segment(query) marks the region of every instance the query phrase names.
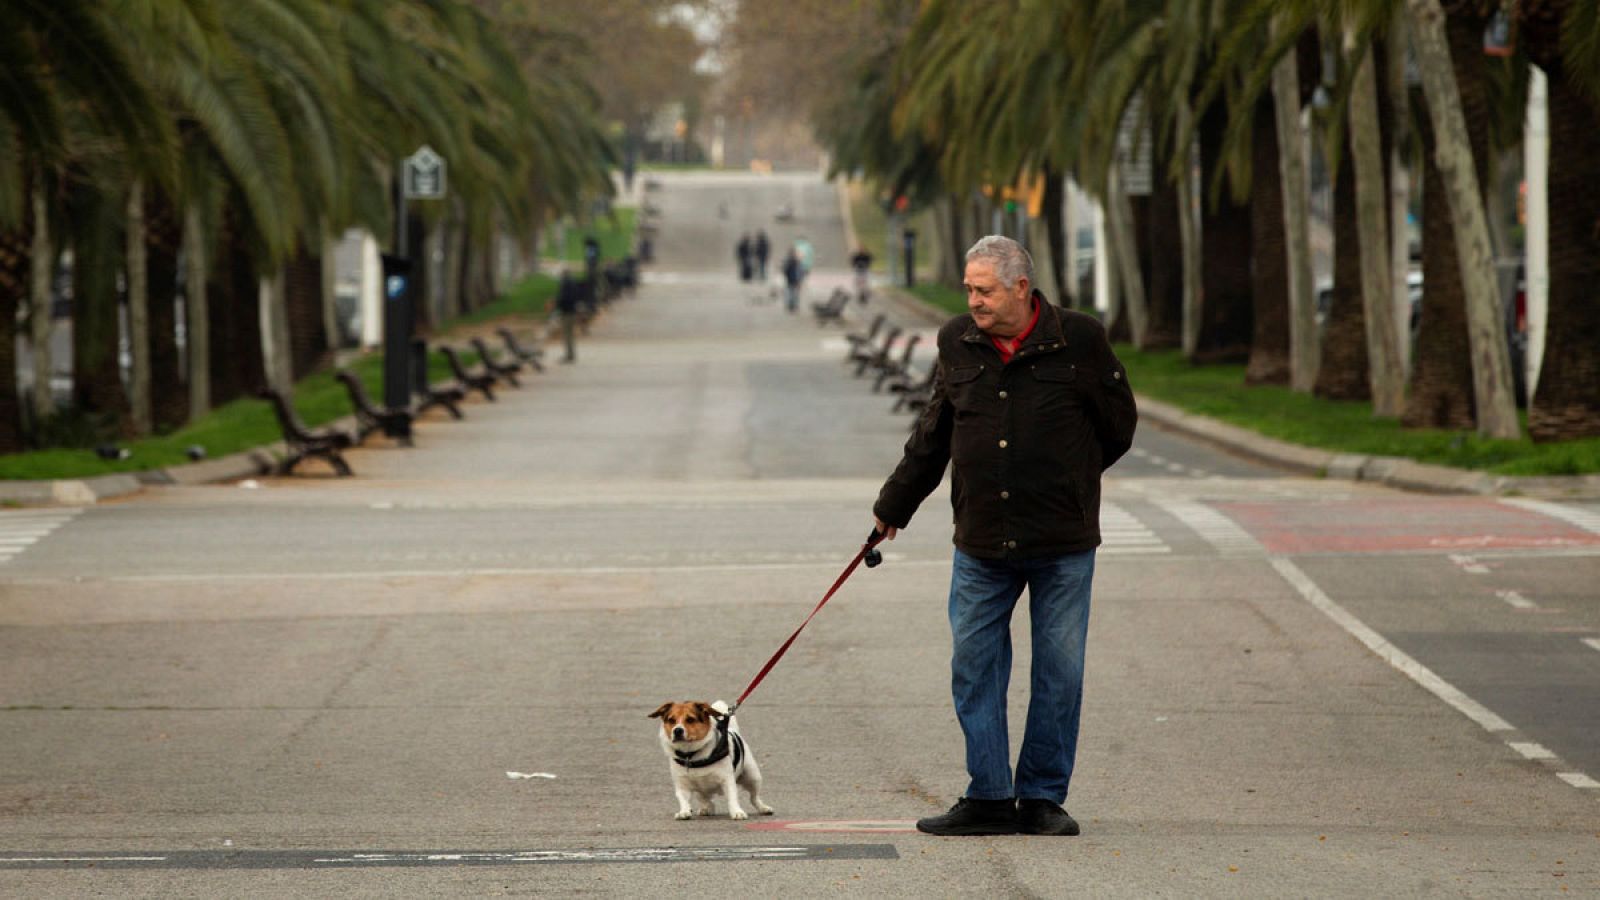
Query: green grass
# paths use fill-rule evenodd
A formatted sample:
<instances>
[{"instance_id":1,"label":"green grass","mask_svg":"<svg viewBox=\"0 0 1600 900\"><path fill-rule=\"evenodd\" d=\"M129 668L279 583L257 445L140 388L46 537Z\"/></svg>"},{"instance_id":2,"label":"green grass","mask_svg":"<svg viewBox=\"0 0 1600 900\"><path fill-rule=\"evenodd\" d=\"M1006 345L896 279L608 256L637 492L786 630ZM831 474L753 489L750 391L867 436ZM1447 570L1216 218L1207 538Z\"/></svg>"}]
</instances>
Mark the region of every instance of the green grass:
<instances>
[{"instance_id":1,"label":"green grass","mask_svg":"<svg viewBox=\"0 0 1600 900\"><path fill-rule=\"evenodd\" d=\"M88 477L160 468L187 463L186 448L197 444L213 459L278 441L282 436L268 402L253 398L240 398L220 407L195 422L169 434L119 444L132 451L128 460L103 461L89 449L57 448L0 456L0 480L39 480ZM537 274L516 285L502 297L483 308L446 325L448 329L514 315L542 317L555 290L555 278ZM352 413L346 388L334 379L332 370L313 374L296 383L293 406L307 425L318 426ZM383 354L374 351L356 358L346 366L360 376L372 398L382 398ZM452 377L441 354L429 354L429 381L446 381ZM462 353L463 362L470 366L477 362L477 354L469 350Z\"/></svg>"},{"instance_id":2,"label":"green grass","mask_svg":"<svg viewBox=\"0 0 1600 900\"><path fill-rule=\"evenodd\" d=\"M1129 380L1136 391L1197 414L1221 420L1284 441L1346 453L1404 457L1422 462L1508 475L1574 475L1600 472L1600 438L1554 444L1482 439L1472 432L1402 429L1396 421L1374 419L1369 403L1327 401L1274 386L1245 387L1243 365L1191 366L1178 351L1140 352L1124 344L1115 349L1129 371Z\"/></svg>"},{"instance_id":3,"label":"green grass","mask_svg":"<svg viewBox=\"0 0 1600 900\"><path fill-rule=\"evenodd\" d=\"M961 289L933 282L920 281L909 291L928 304L953 316L968 312L966 294Z\"/></svg>"},{"instance_id":4,"label":"green grass","mask_svg":"<svg viewBox=\"0 0 1600 900\"><path fill-rule=\"evenodd\" d=\"M602 260L617 260L632 255L638 210L632 207L614 206L612 216L596 218L586 226L567 221L564 230L565 241L558 246L557 233L564 229L549 228L543 254L548 258L563 262L581 264L583 260L583 242L585 237L591 234L600 242Z\"/></svg>"}]
</instances>

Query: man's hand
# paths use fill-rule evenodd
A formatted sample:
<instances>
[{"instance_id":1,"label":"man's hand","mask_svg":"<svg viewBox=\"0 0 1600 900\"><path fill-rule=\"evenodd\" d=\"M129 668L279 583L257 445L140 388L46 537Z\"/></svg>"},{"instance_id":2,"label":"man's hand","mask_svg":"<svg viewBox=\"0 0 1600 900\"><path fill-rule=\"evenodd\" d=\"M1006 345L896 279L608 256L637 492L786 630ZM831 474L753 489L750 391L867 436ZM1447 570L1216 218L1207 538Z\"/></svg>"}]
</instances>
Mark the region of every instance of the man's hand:
<instances>
[{"instance_id":1,"label":"man's hand","mask_svg":"<svg viewBox=\"0 0 1600 900\"><path fill-rule=\"evenodd\" d=\"M876 530L883 534L887 540L893 541L898 532L898 528L885 525L881 519L874 517L874 521Z\"/></svg>"}]
</instances>

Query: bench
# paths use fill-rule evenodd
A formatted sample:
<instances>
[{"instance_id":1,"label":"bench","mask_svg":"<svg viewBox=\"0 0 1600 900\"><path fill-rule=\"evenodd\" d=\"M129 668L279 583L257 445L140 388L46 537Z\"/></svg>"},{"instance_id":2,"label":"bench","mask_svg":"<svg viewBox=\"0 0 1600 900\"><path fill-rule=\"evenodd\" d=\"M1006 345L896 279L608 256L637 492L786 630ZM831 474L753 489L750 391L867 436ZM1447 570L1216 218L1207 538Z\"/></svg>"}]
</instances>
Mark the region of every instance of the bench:
<instances>
[{"instance_id":1,"label":"bench","mask_svg":"<svg viewBox=\"0 0 1600 900\"><path fill-rule=\"evenodd\" d=\"M428 378L427 345L423 338L412 338L412 394L420 399L413 415L418 416L432 408L439 407L446 409L453 419L460 420L463 416L458 405L466 396L466 389L458 384L431 385Z\"/></svg>"},{"instance_id":2,"label":"bench","mask_svg":"<svg viewBox=\"0 0 1600 900\"><path fill-rule=\"evenodd\" d=\"M259 396L271 404L279 424L289 455L279 463L276 474L288 476L299 462L308 457L317 457L326 460L340 477L349 476L353 473L340 451L352 447L355 442L351 435L338 429L313 430L304 425L286 399L281 393L269 388L259 392Z\"/></svg>"},{"instance_id":3,"label":"bench","mask_svg":"<svg viewBox=\"0 0 1600 900\"><path fill-rule=\"evenodd\" d=\"M873 387L874 392L880 392L890 379L905 379L910 369L910 360L915 349L921 339L921 334L913 333L906 341L903 351L899 359L895 360L886 359L879 368L879 373Z\"/></svg>"},{"instance_id":4,"label":"bench","mask_svg":"<svg viewBox=\"0 0 1600 900\"><path fill-rule=\"evenodd\" d=\"M542 348L535 347L529 348L522 345L508 327L499 326L496 331L512 355L526 363L537 372L543 372L542 357Z\"/></svg>"},{"instance_id":5,"label":"bench","mask_svg":"<svg viewBox=\"0 0 1600 900\"><path fill-rule=\"evenodd\" d=\"M845 336L851 348L846 352L847 359L853 359L856 352L865 346L870 345L887 321L887 316L880 313L873 318L868 330L864 333L852 333Z\"/></svg>"},{"instance_id":6,"label":"bench","mask_svg":"<svg viewBox=\"0 0 1600 900\"><path fill-rule=\"evenodd\" d=\"M412 446L411 425L413 418L412 410L377 406L371 400L360 378L350 370L338 370L334 377L346 386L357 422L356 444L362 443L369 434L380 429L387 435L396 437L402 445Z\"/></svg>"},{"instance_id":7,"label":"bench","mask_svg":"<svg viewBox=\"0 0 1600 900\"><path fill-rule=\"evenodd\" d=\"M516 359L507 363L499 363L494 360L483 338L475 336L470 338L469 342L479 355L483 369L508 382L513 386L520 387L516 374L522 368L522 362Z\"/></svg>"},{"instance_id":8,"label":"bench","mask_svg":"<svg viewBox=\"0 0 1600 900\"><path fill-rule=\"evenodd\" d=\"M904 410L916 411L922 409L927 403L931 396L935 372L937 368L936 364L929 368L922 378L916 381L910 380L909 373L889 385L890 392L900 394L890 412L900 412Z\"/></svg>"},{"instance_id":9,"label":"bench","mask_svg":"<svg viewBox=\"0 0 1600 900\"><path fill-rule=\"evenodd\" d=\"M850 298L848 293L840 288L836 288L830 296L827 301L812 304L812 309L817 319L818 325L822 326L832 322L843 325L843 313L849 303Z\"/></svg>"},{"instance_id":10,"label":"bench","mask_svg":"<svg viewBox=\"0 0 1600 900\"><path fill-rule=\"evenodd\" d=\"M495 401L493 387L497 380L494 372L486 370L475 373L467 371L455 350L447 345L440 345L439 350L444 355L453 374L461 385L469 391L474 390L479 391L488 401Z\"/></svg>"},{"instance_id":11,"label":"bench","mask_svg":"<svg viewBox=\"0 0 1600 900\"><path fill-rule=\"evenodd\" d=\"M897 326L890 326L886 331L882 346L875 350L868 344L861 347L852 355L851 360L857 363L855 377L860 378L868 368L880 368L885 365L891 348L902 332L901 328Z\"/></svg>"}]
</instances>

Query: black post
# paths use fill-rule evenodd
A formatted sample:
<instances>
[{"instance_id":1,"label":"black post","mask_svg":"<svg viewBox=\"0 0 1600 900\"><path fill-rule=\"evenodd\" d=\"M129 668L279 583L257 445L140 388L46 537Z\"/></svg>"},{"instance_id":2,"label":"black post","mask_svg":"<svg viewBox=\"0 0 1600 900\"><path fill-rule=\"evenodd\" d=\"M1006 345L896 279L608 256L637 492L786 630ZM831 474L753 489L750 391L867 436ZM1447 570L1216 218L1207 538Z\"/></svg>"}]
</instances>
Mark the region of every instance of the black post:
<instances>
[{"instance_id":1,"label":"black post","mask_svg":"<svg viewBox=\"0 0 1600 900\"><path fill-rule=\"evenodd\" d=\"M391 254L384 254L381 259L382 263L384 307L384 406L395 409L408 409L411 404L411 373L410 368L411 338L414 325L410 260ZM409 437L409 423L405 423L404 434L391 434L390 437Z\"/></svg>"},{"instance_id":2,"label":"black post","mask_svg":"<svg viewBox=\"0 0 1600 900\"><path fill-rule=\"evenodd\" d=\"M907 288L914 287L915 281L914 267L915 259L915 239L917 234L916 230L908 228L903 230L904 278L904 283Z\"/></svg>"}]
</instances>

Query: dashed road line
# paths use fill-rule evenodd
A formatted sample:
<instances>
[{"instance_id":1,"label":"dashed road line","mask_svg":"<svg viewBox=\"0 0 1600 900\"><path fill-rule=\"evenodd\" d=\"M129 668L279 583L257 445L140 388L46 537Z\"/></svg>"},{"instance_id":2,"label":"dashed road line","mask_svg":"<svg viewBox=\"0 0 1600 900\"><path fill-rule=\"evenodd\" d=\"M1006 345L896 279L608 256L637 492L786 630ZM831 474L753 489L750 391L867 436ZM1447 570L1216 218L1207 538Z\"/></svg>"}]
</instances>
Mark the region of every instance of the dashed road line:
<instances>
[{"instance_id":1,"label":"dashed road line","mask_svg":"<svg viewBox=\"0 0 1600 900\"><path fill-rule=\"evenodd\" d=\"M1580 640L1587 646L1600 652L1600 638L1584 638Z\"/></svg>"},{"instance_id":2,"label":"dashed road line","mask_svg":"<svg viewBox=\"0 0 1600 900\"><path fill-rule=\"evenodd\" d=\"M1450 554L1448 558L1465 572L1472 574L1488 574L1491 570L1485 565L1478 561L1476 557L1463 554Z\"/></svg>"},{"instance_id":3,"label":"dashed road line","mask_svg":"<svg viewBox=\"0 0 1600 900\"><path fill-rule=\"evenodd\" d=\"M1510 747L1526 758L1532 760L1556 760L1555 754L1540 744L1532 742L1508 742Z\"/></svg>"},{"instance_id":4,"label":"dashed road line","mask_svg":"<svg viewBox=\"0 0 1600 900\"><path fill-rule=\"evenodd\" d=\"M1527 598L1517 591L1513 590L1497 590L1496 595L1509 606L1518 610L1535 610L1539 608L1537 603Z\"/></svg>"},{"instance_id":5,"label":"dashed road line","mask_svg":"<svg viewBox=\"0 0 1600 900\"><path fill-rule=\"evenodd\" d=\"M1581 772L1558 772L1556 776L1575 788L1586 789L1600 789L1600 782Z\"/></svg>"},{"instance_id":6,"label":"dashed road line","mask_svg":"<svg viewBox=\"0 0 1600 900\"><path fill-rule=\"evenodd\" d=\"M1501 503L1540 513L1544 515L1559 519L1595 534L1600 534L1600 512L1580 507L1566 505L1553 502L1522 498L1501 498Z\"/></svg>"}]
</instances>

